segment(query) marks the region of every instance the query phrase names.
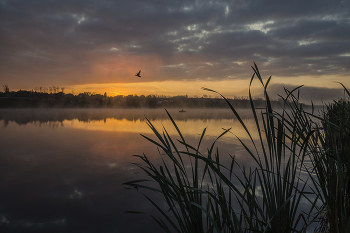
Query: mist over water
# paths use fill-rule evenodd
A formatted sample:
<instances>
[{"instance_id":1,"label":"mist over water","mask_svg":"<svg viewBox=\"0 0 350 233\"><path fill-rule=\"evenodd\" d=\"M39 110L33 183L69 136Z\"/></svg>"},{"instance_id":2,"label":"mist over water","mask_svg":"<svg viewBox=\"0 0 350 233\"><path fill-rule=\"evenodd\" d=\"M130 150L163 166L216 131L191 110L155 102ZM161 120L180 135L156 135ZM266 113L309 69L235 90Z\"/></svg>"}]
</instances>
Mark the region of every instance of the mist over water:
<instances>
[{"instance_id":1,"label":"mist over water","mask_svg":"<svg viewBox=\"0 0 350 233\"><path fill-rule=\"evenodd\" d=\"M0 141L1 145L0 164L0 229L10 232L155 232L162 231L150 216L145 215L119 214L125 210L144 211L157 216L159 214L142 195L136 192L124 189L121 183L146 177L143 172L131 163L140 163L139 159L133 156L145 154L159 166L161 162L156 146L143 138L140 134L153 138L155 137L145 122L146 117L161 131L163 125L172 137L178 138L175 130L165 111L158 109L154 110L144 109L135 110L89 109L29 109L19 110L0 109ZM238 121L228 109L213 110L207 109L194 109L181 113L175 108L168 111L176 121L188 144L197 145L203 129L207 126L207 132L200 149L203 153L225 129L230 128L233 134L227 134L216 143L220 151L222 163L230 163L230 155L235 155L241 165L249 166L251 160L236 138L235 134L244 140L248 139ZM253 120L248 111L243 109L240 113L248 128L254 129ZM258 137L253 132L253 138Z\"/></svg>"},{"instance_id":2,"label":"mist over water","mask_svg":"<svg viewBox=\"0 0 350 233\"><path fill-rule=\"evenodd\" d=\"M65 120L77 120L86 122L93 121L105 120L108 118L119 119L117 120L125 119L131 121L139 120L144 121L146 118L150 120L160 120L169 119L165 110L163 109L108 109L104 108L100 109L59 109L55 108L51 109L44 108L42 109L0 109L0 120L10 121L14 121L19 124L25 124L35 122L61 122ZM217 119L233 119L234 117L230 109L186 109L182 113L180 109L167 109L168 111L175 120L202 119L202 120ZM243 118L251 118L251 114L249 110L246 109L242 109L239 111Z\"/></svg>"}]
</instances>

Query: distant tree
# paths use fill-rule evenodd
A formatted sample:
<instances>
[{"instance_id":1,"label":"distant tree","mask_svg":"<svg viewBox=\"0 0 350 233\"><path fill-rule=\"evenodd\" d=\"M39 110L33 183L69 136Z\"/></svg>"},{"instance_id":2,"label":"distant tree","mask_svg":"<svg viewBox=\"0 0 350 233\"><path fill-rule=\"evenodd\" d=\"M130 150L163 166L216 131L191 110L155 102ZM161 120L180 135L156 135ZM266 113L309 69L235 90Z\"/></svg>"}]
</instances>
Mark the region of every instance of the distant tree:
<instances>
[{"instance_id":1,"label":"distant tree","mask_svg":"<svg viewBox=\"0 0 350 233\"><path fill-rule=\"evenodd\" d=\"M5 93L9 93L9 89L8 85L3 85L4 91Z\"/></svg>"}]
</instances>

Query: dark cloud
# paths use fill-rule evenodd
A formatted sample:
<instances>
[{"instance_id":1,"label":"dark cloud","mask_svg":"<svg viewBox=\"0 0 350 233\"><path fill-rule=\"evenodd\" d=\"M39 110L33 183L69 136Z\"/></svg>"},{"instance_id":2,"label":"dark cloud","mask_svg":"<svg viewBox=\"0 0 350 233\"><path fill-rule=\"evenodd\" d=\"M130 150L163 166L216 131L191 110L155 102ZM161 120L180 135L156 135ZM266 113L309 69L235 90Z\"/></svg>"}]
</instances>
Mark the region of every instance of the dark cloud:
<instances>
[{"instance_id":1,"label":"dark cloud","mask_svg":"<svg viewBox=\"0 0 350 233\"><path fill-rule=\"evenodd\" d=\"M111 68L115 62L120 62L123 58L140 57L146 67L149 57L160 62L153 62L148 81L171 79L214 79L249 78L251 74L250 65L254 61L269 74L281 77L290 77L304 75L349 75L350 47L350 1L269 1L250 1L244 0L230 1L220 0L216 1L202 0L191 1L135 0L124 1L68 0L35 1L17 0L1 0L0 5L0 82L12 86L28 88L34 85L65 85L108 82L113 81ZM130 82L121 75L115 74L114 82ZM110 65L99 69L104 62ZM119 73L127 75L129 71L124 73L118 68ZM135 70L139 69L135 63ZM100 73L103 69L108 71Z\"/></svg>"},{"instance_id":2,"label":"dark cloud","mask_svg":"<svg viewBox=\"0 0 350 233\"><path fill-rule=\"evenodd\" d=\"M294 95L297 96L297 91L299 91L300 100L305 103L310 104L312 99L314 104L320 104L329 102L333 100L336 100L340 98L348 98L348 97L344 91L344 89L339 84L340 88L335 89L318 87L304 86L298 89L294 92ZM287 93L286 95L285 89L289 91L289 92L298 87L293 85L278 84L274 84L268 87L268 94L275 97L279 95L285 97L286 97Z\"/></svg>"}]
</instances>

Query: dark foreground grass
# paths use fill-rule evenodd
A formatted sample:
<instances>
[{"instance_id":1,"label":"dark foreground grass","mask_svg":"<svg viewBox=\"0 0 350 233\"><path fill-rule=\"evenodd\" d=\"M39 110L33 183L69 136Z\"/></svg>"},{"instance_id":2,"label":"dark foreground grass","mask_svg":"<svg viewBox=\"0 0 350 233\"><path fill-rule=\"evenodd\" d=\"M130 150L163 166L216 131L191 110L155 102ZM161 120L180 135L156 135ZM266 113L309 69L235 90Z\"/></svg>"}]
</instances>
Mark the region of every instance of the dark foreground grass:
<instances>
[{"instance_id":1,"label":"dark foreground grass","mask_svg":"<svg viewBox=\"0 0 350 233\"><path fill-rule=\"evenodd\" d=\"M336 101L327 107L321 118L305 111L298 99L299 87L291 91L285 90L286 94L282 113L275 112L272 108L267 89L271 77L264 83L257 66L254 64L250 86L256 78L264 90L265 108L256 110L249 90L249 96L251 108L259 138L255 141L236 110L225 97L220 94L227 103L250 139L248 143L236 136L254 162L249 168L240 166L233 156L230 164L221 164L220 159L220 149L215 147L216 141L226 134L232 133L229 128L224 130L206 151L202 151L200 145L207 129L204 129L197 145L189 145L169 113L167 113L178 133L179 139L174 140L164 127L160 133L147 119L148 124L157 138L154 139L141 135L157 146L163 162L158 168L145 155L139 156L143 163L137 164L147 175L149 179L135 180L124 184L141 192L147 190L160 194L166 203L166 207L145 195L161 215L152 218L167 232L304 232L312 227L319 232L350 232L349 197L349 101ZM308 211L301 211L307 201ZM319 221L318 227L311 226ZM207 91L215 91L203 87ZM190 162L190 169L186 167Z\"/></svg>"}]
</instances>

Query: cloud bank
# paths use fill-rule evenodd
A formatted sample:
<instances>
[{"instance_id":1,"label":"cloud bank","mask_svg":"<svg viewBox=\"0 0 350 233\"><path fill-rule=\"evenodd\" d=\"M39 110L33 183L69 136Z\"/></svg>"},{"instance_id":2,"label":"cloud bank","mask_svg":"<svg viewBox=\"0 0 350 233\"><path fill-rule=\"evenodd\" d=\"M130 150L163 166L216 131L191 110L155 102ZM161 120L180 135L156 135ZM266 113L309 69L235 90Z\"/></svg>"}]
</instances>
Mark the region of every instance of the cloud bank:
<instances>
[{"instance_id":1,"label":"cloud bank","mask_svg":"<svg viewBox=\"0 0 350 233\"><path fill-rule=\"evenodd\" d=\"M113 1L99 0L54 0L50 1L2 0L0 4L0 77L1 85L32 88L36 85L77 85L87 83L121 83L140 82L140 78L135 80L134 75L141 68L143 76L142 81L148 82L170 80L226 80L251 78L252 73L251 66L254 60L263 74L276 76L282 83L284 78L303 77L325 77L329 75L340 77L350 77L350 1L299 1L277 1L265 0L259 1L239 0L231 1L219 0L167 1L145 0ZM322 82L322 79L316 79L311 82Z\"/></svg>"}]
</instances>

